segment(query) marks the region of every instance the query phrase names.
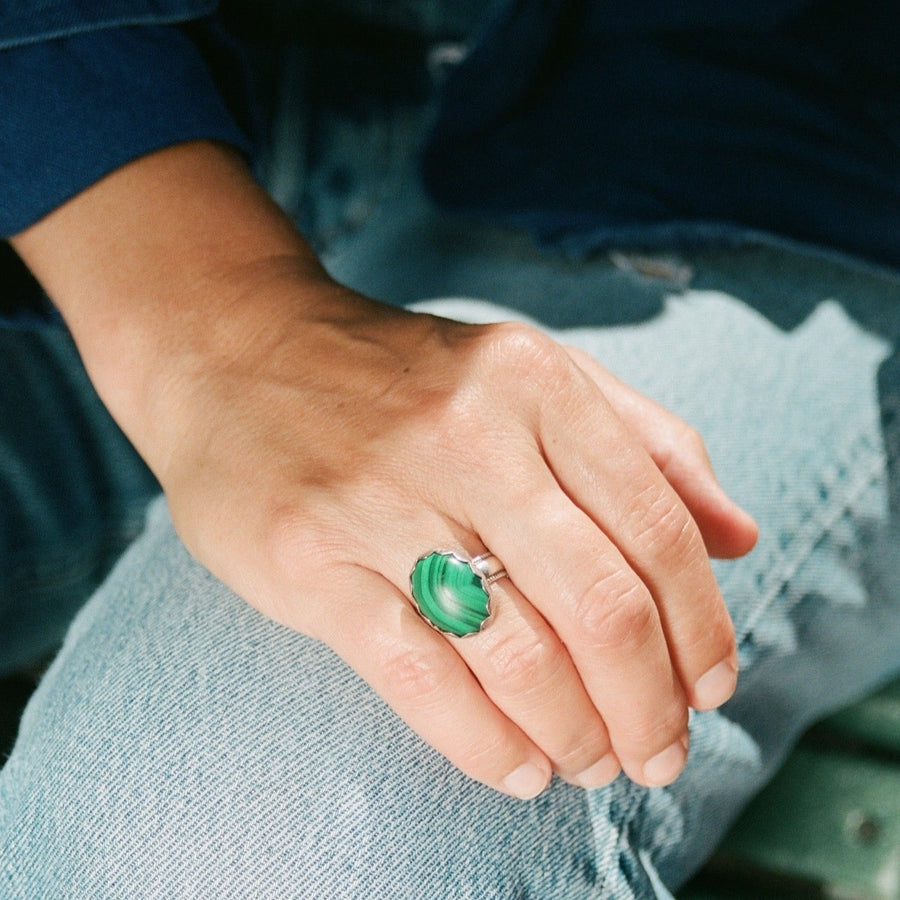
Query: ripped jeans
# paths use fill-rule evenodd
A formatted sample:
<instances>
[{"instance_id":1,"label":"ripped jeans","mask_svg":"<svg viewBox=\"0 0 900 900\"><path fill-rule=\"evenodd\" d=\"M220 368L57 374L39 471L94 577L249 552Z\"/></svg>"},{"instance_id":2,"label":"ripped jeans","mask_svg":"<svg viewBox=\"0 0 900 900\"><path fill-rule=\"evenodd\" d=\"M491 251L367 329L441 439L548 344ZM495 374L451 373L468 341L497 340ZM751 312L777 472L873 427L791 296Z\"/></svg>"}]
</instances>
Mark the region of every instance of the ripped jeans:
<instances>
[{"instance_id":1,"label":"ripped jeans","mask_svg":"<svg viewBox=\"0 0 900 900\"><path fill-rule=\"evenodd\" d=\"M0 773L0 893L9 898L473 898L665 898L702 863L723 831L809 722L871 688L900 668L900 549L892 490L900 278L823 255L778 245L699 251L652 263L624 254L573 263L543 255L521 236L446 220L416 196L384 204L368 225L335 245L325 261L347 283L399 303L431 295L427 310L470 320L523 317L593 354L613 372L678 413L703 433L720 480L761 524L760 544L747 558L715 565L738 632L742 673L737 695L720 711L693 715L689 767L672 787L645 790L624 779L592 792L556 780L540 798L521 803L469 780L423 743L328 648L264 619L193 561L179 542L161 499L151 504L143 531L80 611L27 709L13 755ZM61 327L7 324L0 332L5 377L0 382L0 550L0 664L9 669L47 652L110 559L132 539L155 487L149 475L102 412Z\"/></svg>"}]
</instances>

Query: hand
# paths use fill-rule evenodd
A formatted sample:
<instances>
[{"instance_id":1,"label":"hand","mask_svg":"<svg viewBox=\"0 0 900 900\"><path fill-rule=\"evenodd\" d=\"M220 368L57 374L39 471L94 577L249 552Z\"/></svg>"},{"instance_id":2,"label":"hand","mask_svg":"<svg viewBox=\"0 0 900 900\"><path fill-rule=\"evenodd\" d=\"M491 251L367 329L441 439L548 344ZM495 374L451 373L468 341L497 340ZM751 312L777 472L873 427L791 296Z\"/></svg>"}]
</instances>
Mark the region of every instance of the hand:
<instances>
[{"instance_id":1,"label":"hand","mask_svg":"<svg viewBox=\"0 0 900 900\"><path fill-rule=\"evenodd\" d=\"M298 247L230 160L204 156L204 190L192 202L204 240L203 278L191 254L164 277L131 282L127 271L157 272L152 258L123 266L119 251L114 279L128 284L125 300L101 289L113 309L60 281L56 291L103 396L162 481L178 531L195 556L250 603L279 622L329 643L418 733L470 776L516 796L533 796L546 786L552 770L584 787L605 784L620 768L641 784L666 784L677 776L687 756L687 707L710 708L728 699L736 682L736 659L732 626L709 566L707 549L730 556L750 549L756 527L718 488L696 436L677 420L623 386L592 361L521 325L471 326L385 307L333 285ZM439 635L416 614L409 599L409 572L417 557L437 547L497 554L511 576L493 584L495 615L483 633L462 640ZM211 223L253 222L266 233L256 244L285 242L285 249L237 262L209 252ZM165 180L151 192L156 202L194 190L195 158L164 159ZM18 242L40 272L55 227L73 233L65 219L96 215L96 194L42 233ZM110 317L133 338L138 374L123 380ZM130 199L150 194L120 181L146 178L150 161L112 184ZM222 211L238 196L252 208ZM223 242L233 249L248 244L244 234ZM41 276L52 285L57 268L50 264ZM150 298L138 304L132 290Z\"/></svg>"},{"instance_id":2,"label":"hand","mask_svg":"<svg viewBox=\"0 0 900 900\"><path fill-rule=\"evenodd\" d=\"M731 627L692 509L719 550L740 552L752 529L716 487L697 439L680 423L611 379L599 366L581 357L578 365L555 343L522 325L470 326L388 309L333 287L322 288L321 309L334 308L331 317L294 316L296 287L283 286L283 320L271 342L256 341L228 365L189 377L179 403L191 415L179 425L180 442L161 476L179 532L198 559L257 608L285 625L324 640L377 689L411 726L464 770L489 784L528 794L544 786L552 769L577 782L604 783L622 767L643 784L664 784L676 776L687 754L687 705L707 709L726 700L734 688L736 661ZM464 639L444 638L422 622L409 603L409 572L416 557L435 548L459 549L473 556L488 548L505 563L510 577L493 585L495 615L484 633Z\"/></svg>"}]
</instances>

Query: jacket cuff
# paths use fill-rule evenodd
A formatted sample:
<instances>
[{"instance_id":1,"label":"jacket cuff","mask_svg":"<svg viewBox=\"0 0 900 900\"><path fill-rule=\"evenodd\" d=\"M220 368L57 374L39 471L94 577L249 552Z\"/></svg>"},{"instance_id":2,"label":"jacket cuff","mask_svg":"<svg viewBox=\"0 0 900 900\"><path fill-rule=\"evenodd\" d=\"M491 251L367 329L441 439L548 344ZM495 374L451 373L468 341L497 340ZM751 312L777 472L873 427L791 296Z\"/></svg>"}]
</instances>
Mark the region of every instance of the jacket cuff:
<instances>
[{"instance_id":1,"label":"jacket cuff","mask_svg":"<svg viewBox=\"0 0 900 900\"><path fill-rule=\"evenodd\" d=\"M236 122L210 74L201 51L184 30L176 27L151 25L105 29L0 51L0 97L4 97L0 117L0 236L7 237L22 230L115 169L154 150L191 140L214 140L227 143L249 155L252 143Z\"/></svg>"}]
</instances>

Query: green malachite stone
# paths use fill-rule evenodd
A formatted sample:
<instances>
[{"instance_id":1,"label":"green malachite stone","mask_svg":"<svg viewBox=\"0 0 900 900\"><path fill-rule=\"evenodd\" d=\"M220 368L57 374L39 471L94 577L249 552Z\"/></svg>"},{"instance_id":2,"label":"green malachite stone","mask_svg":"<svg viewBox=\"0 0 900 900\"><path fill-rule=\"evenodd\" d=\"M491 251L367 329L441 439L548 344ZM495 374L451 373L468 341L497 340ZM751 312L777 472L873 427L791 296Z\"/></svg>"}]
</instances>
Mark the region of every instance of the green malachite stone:
<instances>
[{"instance_id":1,"label":"green malachite stone","mask_svg":"<svg viewBox=\"0 0 900 900\"><path fill-rule=\"evenodd\" d=\"M458 636L463 636L478 632L490 614L490 596L479 574L474 571L466 560L450 552L434 552L418 560L411 575L411 589L413 597L422 615L440 631Z\"/></svg>"}]
</instances>

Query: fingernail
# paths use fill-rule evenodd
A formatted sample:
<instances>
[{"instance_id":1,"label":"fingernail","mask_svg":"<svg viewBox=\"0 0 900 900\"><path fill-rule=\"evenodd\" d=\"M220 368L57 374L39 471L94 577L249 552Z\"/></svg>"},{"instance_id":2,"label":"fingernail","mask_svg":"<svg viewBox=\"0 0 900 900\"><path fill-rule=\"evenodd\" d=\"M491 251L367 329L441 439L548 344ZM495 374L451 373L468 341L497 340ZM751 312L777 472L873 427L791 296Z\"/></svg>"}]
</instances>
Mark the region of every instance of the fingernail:
<instances>
[{"instance_id":1,"label":"fingernail","mask_svg":"<svg viewBox=\"0 0 900 900\"><path fill-rule=\"evenodd\" d=\"M643 769L645 782L650 786L663 786L673 782L683 769L687 756L687 751L681 739L680 739L646 762Z\"/></svg>"},{"instance_id":2,"label":"fingernail","mask_svg":"<svg viewBox=\"0 0 900 900\"><path fill-rule=\"evenodd\" d=\"M612 782L622 769L616 756L612 753L608 753L597 762L574 777L573 781L580 786L587 789L599 788Z\"/></svg>"},{"instance_id":3,"label":"fingernail","mask_svg":"<svg viewBox=\"0 0 900 900\"><path fill-rule=\"evenodd\" d=\"M506 792L520 799L531 799L541 793L549 783L550 773L533 763L526 763L517 768L506 777L503 782L503 787Z\"/></svg>"},{"instance_id":4,"label":"fingernail","mask_svg":"<svg viewBox=\"0 0 900 900\"><path fill-rule=\"evenodd\" d=\"M737 682L737 670L731 661L727 659L720 662L699 678L694 687L694 697L695 707L700 710L714 709L730 698L734 692Z\"/></svg>"}]
</instances>

